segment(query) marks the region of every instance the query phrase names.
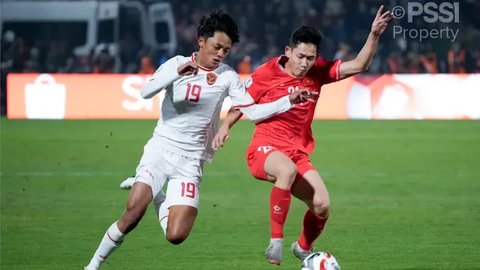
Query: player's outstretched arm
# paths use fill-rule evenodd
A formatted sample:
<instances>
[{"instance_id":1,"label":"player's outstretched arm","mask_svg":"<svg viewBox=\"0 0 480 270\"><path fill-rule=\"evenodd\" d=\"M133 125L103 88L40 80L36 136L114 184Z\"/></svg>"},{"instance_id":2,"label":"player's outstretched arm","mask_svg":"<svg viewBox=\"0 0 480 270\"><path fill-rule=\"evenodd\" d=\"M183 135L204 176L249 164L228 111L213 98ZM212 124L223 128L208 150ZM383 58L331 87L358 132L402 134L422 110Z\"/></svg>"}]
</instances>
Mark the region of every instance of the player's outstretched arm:
<instances>
[{"instance_id":1,"label":"player's outstretched arm","mask_svg":"<svg viewBox=\"0 0 480 270\"><path fill-rule=\"evenodd\" d=\"M366 42L361 50L358 54L356 58L350 61L342 62L339 67L340 79L346 78L368 70L370 66L372 60L377 48L379 38L385 30L393 16L390 11L384 11L384 6L382 5L378 10L375 18L372 24L371 32L368 37Z\"/></svg>"},{"instance_id":2,"label":"player's outstretched arm","mask_svg":"<svg viewBox=\"0 0 480 270\"><path fill-rule=\"evenodd\" d=\"M240 105L234 106L235 109L239 109L247 118L256 123L267 119L273 116L287 111L292 108L294 104L297 104L307 102L312 102L314 101L313 97L319 93L311 92L307 89L300 89L288 95L278 99L272 102L259 104L255 104L252 99L248 93L247 94L251 102L247 103L244 106Z\"/></svg>"},{"instance_id":3,"label":"player's outstretched arm","mask_svg":"<svg viewBox=\"0 0 480 270\"><path fill-rule=\"evenodd\" d=\"M253 104L247 107L254 107L250 109L243 108L237 109L230 109L225 118L222 125L215 136L212 142L212 147L215 151L222 147L225 142L229 139L229 131L234 124L240 119L243 114L240 110L244 110L249 113L248 117L253 121L259 121L259 119L265 119L270 117L276 114L275 110L275 103L280 104L278 99L276 102L258 105ZM291 104L296 104L304 102L312 102L316 101L312 98L319 94L315 92L311 92L307 89L300 89L281 99L289 100L288 108L291 108ZM262 112L259 114L265 116L257 119L251 119L256 116L252 116L252 110L255 110L255 107L261 111L266 109L266 112ZM269 114L269 110L274 110L272 111ZM281 108L282 106L277 107Z\"/></svg>"}]
</instances>

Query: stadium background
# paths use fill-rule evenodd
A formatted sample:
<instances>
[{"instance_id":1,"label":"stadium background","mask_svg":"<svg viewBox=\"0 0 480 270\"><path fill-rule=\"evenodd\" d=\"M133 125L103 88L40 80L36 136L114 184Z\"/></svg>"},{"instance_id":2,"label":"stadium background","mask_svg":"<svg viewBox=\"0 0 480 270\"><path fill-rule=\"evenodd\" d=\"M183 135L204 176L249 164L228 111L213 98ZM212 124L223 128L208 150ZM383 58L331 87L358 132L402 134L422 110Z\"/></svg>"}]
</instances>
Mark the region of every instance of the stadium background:
<instances>
[{"instance_id":1,"label":"stadium background","mask_svg":"<svg viewBox=\"0 0 480 270\"><path fill-rule=\"evenodd\" d=\"M480 269L480 234L477 229L480 222L480 172L478 165L480 154L480 126L478 120L464 121L434 120L348 121L318 120L312 125L318 145L312 159L329 187L332 203L332 217L315 249L331 251L338 259L343 269ZM128 194L116 188L124 176L131 176L156 120L14 120L1 117L1 260L0 269L81 269L88 261L108 225L121 213ZM302 23L315 24L326 36L320 51L325 58L351 59L363 44L378 5L377 1L335 1L331 0L201 1L171 1L176 27L177 46L173 52L147 47L134 34L125 34L117 45L120 53L116 56L101 43L87 55L76 56L70 44L75 37L58 28L54 39L52 30L25 29L12 33L2 32L1 62L2 80L2 114L6 113L7 74L27 73L28 81L19 88L21 92L42 73L50 73L60 83L64 74L81 73L95 78L99 72L110 80L113 73L136 74L142 78L172 54L190 54L195 48L195 27L199 17L214 8L224 8L237 19L241 32L241 41L228 57L228 63L242 73L249 73L264 60L281 53L291 30ZM202 187L200 215L191 236L186 243L178 247L167 245L151 210L125 243L112 257L103 269L300 269L300 262L285 249L285 263L277 268L264 263L264 249L268 240L268 197L270 185L252 180L243 158L253 130L252 123L243 120L232 131L231 140L217 155L214 163L206 167ZM412 39L392 38L392 25L383 36L372 67L365 76L355 76L356 80L368 83L370 79L390 74L422 74L438 86L437 73L453 78L470 78L470 83L458 84L450 101L463 98L473 113L462 118L479 118L478 74L480 67L478 1L460 1L459 37L453 43L445 39L428 39L422 42ZM286 243L293 242L299 233L303 204L294 201L286 226ZM83 79L83 89L92 89L90 104L105 94ZM407 6L408 1L386 1L386 7ZM438 24L428 25L416 20L413 27L444 27ZM412 24L399 20L392 23L412 28ZM104 109L106 119L110 110ZM143 1L147 6L154 1Z\"/></svg>"},{"instance_id":2,"label":"stadium background","mask_svg":"<svg viewBox=\"0 0 480 270\"><path fill-rule=\"evenodd\" d=\"M173 53L162 52L143 44L138 33L134 30L121 32L119 38L120 64L112 63L112 59L98 54L101 50L93 50L89 59L78 59L73 53L73 46L76 37L70 33L63 33L63 39L51 32L63 30L45 28L35 32L26 30L13 36L5 36L5 29L2 37L2 62L12 61L12 65L4 67L5 72L58 72L67 73L112 72L131 73L142 72L142 57L149 57L155 67L167 58L176 54L187 55L196 50L196 26L201 16L216 8L227 10L238 22L242 40L233 49L226 62L243 73L248 73L260 64L282 52L292 30L302 24L314 25L320 29L325 37L320 52L325 59L352 59L363 45L370 28L375 13L379 5L379 1L369 0L354 1L350 0L337 1L331 0L308 0L292 1L270 0L260 1L242 0L230 2L218 0L186 1L170 1L175 20L178 45ZM394 20L382 39L375 59L368 74L392 73L471 73L480 71L480 52L478 46L480 39L480 23L477 17L480 11L480 4L473 0L459 1L460 14L458 23L451 23L456 28L460 28L459 35L454 42L446 38L426 39L421 42L414 39L392 38L393 25L402 25L409 28L439 28L445 26L441 21L429 25L417 18L410 24L405 20ZM406 7L409 1L403 0L392 0L383 2L387 7L402 6ZM242 65L245 55L250 57L250 68ZM143 1L147 4L155 1ZM449 63L449 53L452 59Z\"/></svg>"}]
</instances>

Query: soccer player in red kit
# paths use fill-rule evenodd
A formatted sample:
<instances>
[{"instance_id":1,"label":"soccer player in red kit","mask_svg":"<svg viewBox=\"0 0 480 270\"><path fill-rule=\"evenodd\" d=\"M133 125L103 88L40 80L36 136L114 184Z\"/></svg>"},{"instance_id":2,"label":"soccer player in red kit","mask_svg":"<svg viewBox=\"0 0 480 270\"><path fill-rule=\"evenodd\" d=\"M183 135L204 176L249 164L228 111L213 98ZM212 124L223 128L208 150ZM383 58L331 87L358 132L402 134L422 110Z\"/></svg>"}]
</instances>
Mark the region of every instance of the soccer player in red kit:
<instances>
[{"instance_id":1,"label":"soccer player in red kit","mask_svg":"<svg viewBox=\"0 0 480 270\"><path fill-rule=\"evenodd\" d=\"M329 217L329 195L323 180L317 170L311 163L308 155L313 152L314 144L311 127L318 96L313 94L309 103L297 104L290 110L263 121L257 123L252 141L246 152L248 167L255 178L274 183L270 196L270 217L271 239L266 252L267 262L274 264L280 264L282 260L283 246L283 229L291 201L291 194L306 203L308 208L303 219L303 227L299 237L291 246L294 255L302 260L311 253L313 244L322 231ZM313 27L303 26L295 30L291 36L290 43L285 49L285 54L269 61L258 68L246 83L247 90L257 103L269 102L300 89L307 89L312 93L320 93L322 85L334 82L365 71L368 69L376 50L379 38L392 18L392 14L381 6L377 12L369 35L365 44L354 60L343 62L339 60L327 61L318 56L317 49L321 40L320 34ZM228 138L228 131L241 116L240 112L230 111L213 142L213 147L218 150Z\"/></svg>"}]
</instances>

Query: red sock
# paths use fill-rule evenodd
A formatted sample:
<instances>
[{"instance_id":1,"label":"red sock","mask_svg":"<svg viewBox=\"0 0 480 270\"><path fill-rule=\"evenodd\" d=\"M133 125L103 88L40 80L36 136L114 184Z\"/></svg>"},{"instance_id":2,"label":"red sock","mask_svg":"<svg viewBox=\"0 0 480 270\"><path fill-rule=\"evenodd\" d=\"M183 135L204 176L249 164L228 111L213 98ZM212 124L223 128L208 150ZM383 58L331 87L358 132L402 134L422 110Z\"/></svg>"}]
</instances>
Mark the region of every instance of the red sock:
<instances>
[{"instance_id":1,"label":"red sock","mask_svg":"<svg viewBox=\"0 0 480 270\"><path fill-rule=\"evenodd\" d=\"M283 238L283 229L284 225L289 209L291 201L291 195L290 190L283 189L273 186L271 193L270 200L270 214L271 234L271 238Z\"/></svg>"},{"instance_id":2,"label":"red sock","mask_svg":"<svg viewBox=\"0 0 480 270\"><path fill-rule=\"evenodd\" d=\"M323 230L326 223L328 219L328 216L325 218L316 215L311 211L308 208L304 216L303 223L302 232L298 240L298 245L304 250L311 250L313 243L319 236Z\"/></svg>"}]
</instances>

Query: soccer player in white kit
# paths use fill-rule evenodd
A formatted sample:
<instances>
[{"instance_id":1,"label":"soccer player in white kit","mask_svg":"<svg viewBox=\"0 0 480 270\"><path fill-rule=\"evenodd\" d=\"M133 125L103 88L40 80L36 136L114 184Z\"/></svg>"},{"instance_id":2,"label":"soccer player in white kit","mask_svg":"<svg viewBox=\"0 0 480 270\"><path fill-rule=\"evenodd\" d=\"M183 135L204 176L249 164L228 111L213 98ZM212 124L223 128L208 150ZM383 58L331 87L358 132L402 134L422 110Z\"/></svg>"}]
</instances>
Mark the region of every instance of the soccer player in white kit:
<instances>
[{"instance_id":1,"label":"soccer player in white kit","mask_svg":"<svg viewBox=\"0 0 480 270\"><path fill-rule=\"evenodd\" d=\"M159 67L151 79L140 92L143 98L151 98L165 88L166 94L162 104L161 116L151 138L145 146L143 155L137 168L134 183L124 212L120 218L109 227L91 260L86 270L99 269L102 264L123 241L125 236L136 227L148 208L149 203L153 200L160 223L167 240L173 244L181 244L188 236L196 219L199 200L199 190L204 161L211 162L214 151L211 146L211 142L217 130L220 112L224 98L230 96L234 110L238 109L253 121L260 121L288 110L296 103L307 102L310 98L310 93L306 90L298 91L267 104L257 105L246 91L242 82L237 73L230 67L222 62L229 52L233 44L239 40L237 25L229 15L219 10L201 19L197 31L199 51L188 57L176 56L170 59ZM163 191L163 186L167 183L166 195Z\"/></svg>"}]
</instances>

